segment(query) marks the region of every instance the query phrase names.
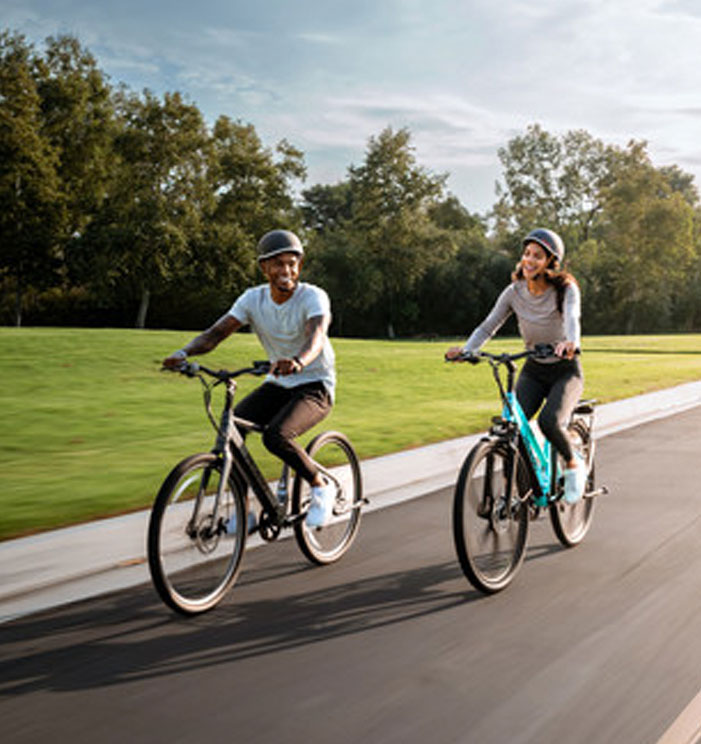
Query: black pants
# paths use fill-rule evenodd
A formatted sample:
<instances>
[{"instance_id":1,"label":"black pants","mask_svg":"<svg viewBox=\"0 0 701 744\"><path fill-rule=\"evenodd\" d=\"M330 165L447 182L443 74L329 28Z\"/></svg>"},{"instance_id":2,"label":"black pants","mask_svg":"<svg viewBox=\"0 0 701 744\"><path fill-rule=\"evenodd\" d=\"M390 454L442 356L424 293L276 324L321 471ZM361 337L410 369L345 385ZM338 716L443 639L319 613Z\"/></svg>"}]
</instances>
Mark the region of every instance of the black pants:
<instances>
[{"instance_id":1,"label":"black pants","mask_svg":"<svg viewBox=\"0 0 701 744\"><path fill-rule=\"evenodd\" d=\"M327 416L332 406L329 394L321 382L308 383L291 388L286 388L271 382L266 382L248 395L235 407L235 415L265 427L262 437L265 447L286 463L310 483L318 473L318 466L294 440Z\"/></svg>"},{"instance_id":2,"label":"black pants","mask_svg":"<svg viewBox=\"0 0 701 744\"><path fill-rule=\"evenodd\" d=\"M582 393L584 384L583 375L579 359L563 360L550 364L539 363L532 359L528 359L521 371L516 386L516 397L527 419L531 419L545 400L545 404L538 417L538 423L542 432L566 461L573 459L573 451L566 429L572 413L578 402Z\"/></svg>"}]
</instances>

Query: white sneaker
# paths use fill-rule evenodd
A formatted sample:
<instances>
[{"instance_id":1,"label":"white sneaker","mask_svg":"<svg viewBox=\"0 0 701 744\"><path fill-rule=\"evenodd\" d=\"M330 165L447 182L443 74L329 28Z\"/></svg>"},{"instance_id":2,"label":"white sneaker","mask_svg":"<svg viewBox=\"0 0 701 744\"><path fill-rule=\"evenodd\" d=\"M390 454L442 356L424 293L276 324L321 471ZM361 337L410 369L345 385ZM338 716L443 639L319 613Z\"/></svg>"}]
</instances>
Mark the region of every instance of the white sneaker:
<instances>
[{"instance_id":1,"label":"white sneaker","mask_svg":"<svg viewBox=\"0 0 701 744\"><path fill-rule=\"evenodd\" d=\"M236 515L235 513L225 522L226 534L231 535L236 535L237 523ZM252 512L248 512L247 518L248 534L250 534L255 528L257 524L257 520L256 515Z\"/></svg>"},{"instance_id":2,"label":"white sneaker","mask_svg":"<svg viewBox=\"0 0 701 744\"><path fill-rule=\"evenodd\" d=\"M573 468L564 469L564 493L563 497L566 503L571 504L577 503L582 497L585 491L587 476L586 466L584 461L576 452L575 457L577 465Z\"/></svg>"},{"instance_id":3,"label":"white sneaker","mask_svg":"<svg viewBox=\"0 0 701 744\"><path fill-rule=\"evenodd\" d=\"M311 489L311 504L305 520L306 525L310 527L322 527L331 520L335 499L335 488L333 484L325 481L324 486L313 486Z\"/></svg>"}]
</instances>

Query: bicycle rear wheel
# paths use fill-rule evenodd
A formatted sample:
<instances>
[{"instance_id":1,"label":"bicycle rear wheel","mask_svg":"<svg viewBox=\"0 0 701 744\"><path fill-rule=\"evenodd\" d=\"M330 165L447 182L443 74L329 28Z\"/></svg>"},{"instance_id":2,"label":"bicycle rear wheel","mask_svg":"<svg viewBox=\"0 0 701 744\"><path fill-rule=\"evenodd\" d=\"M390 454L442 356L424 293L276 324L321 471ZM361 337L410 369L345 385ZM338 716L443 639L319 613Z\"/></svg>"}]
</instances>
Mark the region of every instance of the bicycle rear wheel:
<instances>
[{"instance_id":1,"label":"bicycle rear wheel","mask_svg":"<svg viewBox=\"0 0 701 744\"><path fill-rule=\"evenodd\" d=\"M595 498L581 498L576 504L567 504L563 499L559 499L550 505L549 510L551 522L555 533L559 541L566 547L572 547L578 545L585 537L591 525L595 506ZM594 446L589 429L583 422L575 420L568 428L568 433L574 449L579 452L587 465L588 474L585 492L592 492L595 487ZM561 456L557 456L561 473L564 468L564 462Z\"/></svg>"},{"instance_id":2,"label":"bicycle rear wheel","mask_svg":"<svg viewBox=\"0 0 701 744\"><path fill-rule=\"evenodd\" d=\"M505 442L485 440L477 444L468 455L461 469L455 491L453 506L453 531L455 547L462 569L473 586L484 593L491 594L502 590L512 581L519 569L524 557L529 524L529 505L519 499L517 483L525 474L520 456L515 452L517 477L512 480L511 493L508 493L508 475L511 455Z\"/></svg>"},{"instance_id":3,"label":"bicycle rear wheel","mask_svg":"<svg viewBox=\"0 0 701 744\"><path fill-rule=\"evenodd\" d=\"M173 469L160 488L151 513L148 531L148 559L152 580L161 599L175 611L188 615L198 614L214 607L234 583L238 575L246 539L246 495L231 477L219 507L216 525L213 513L221 476L222 459L211 453L202 453L186 458ZM233 517L236 521L235 533L229 535L224 523Z\"/></svg>"},{"instance_id":4,"label":"bicycle rear wheel","mask_svg":"<svg viewBox=\"0 0 701 744\"><path fill-rule=\"evenodd\" d=\"M308 527L302 518L294 524L295 537L302 552L311 561L320 565L332 563L341 558L350 547L359 529L362 500L362 482L359 461L349 440L340 432L328 431L320 434L308 445L307 452L327 473L329 478L336 486L336 500L331 521L323 527ZM310 501L310 485L297 474L293 485L293 513L299 514L307 511Z\"/></svg>"}]
</instances>

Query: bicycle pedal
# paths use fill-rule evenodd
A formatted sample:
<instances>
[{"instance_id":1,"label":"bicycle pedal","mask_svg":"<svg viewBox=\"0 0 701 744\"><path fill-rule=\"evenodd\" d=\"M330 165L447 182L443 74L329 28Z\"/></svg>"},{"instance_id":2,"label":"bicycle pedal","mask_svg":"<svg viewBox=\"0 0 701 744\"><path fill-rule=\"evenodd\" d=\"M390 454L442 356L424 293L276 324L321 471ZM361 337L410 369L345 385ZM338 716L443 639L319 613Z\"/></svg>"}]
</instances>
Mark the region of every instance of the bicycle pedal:
<instances>
[{"instance_id":1,"label":"bicycle pedal","mask_svg":"<svg viewBox=\"0 0 701 744\"><path fill-rule=\"evenodd\" d=\"M602 486L592 492L586 492L583 496L583 498L587 498L589 499L596 498L603 495L608 495L610 492L607 486Z\"/></svg>"}]
</instances>

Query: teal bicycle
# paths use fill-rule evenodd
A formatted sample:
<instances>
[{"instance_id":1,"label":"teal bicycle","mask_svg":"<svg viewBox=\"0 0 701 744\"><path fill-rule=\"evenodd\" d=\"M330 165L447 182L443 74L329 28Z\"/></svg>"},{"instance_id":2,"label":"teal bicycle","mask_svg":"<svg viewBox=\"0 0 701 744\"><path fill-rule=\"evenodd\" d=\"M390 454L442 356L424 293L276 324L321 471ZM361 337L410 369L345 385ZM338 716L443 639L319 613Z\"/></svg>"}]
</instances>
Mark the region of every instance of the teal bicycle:
<instances>
[{"instance_id":1,"label":"teal bicycle","mask_svg":"<svg viewBox=\"0 0 701 744\"><path fill-rule=\"evenodd\" d=\"M572 506L563 500L564 483L562 459L547 440L540 443L524 414L514 393L515 361L530 356L545 358L554 354L551 345L538 345L536 349L513 354L491 354L486 352L460 357L455 361L489 361L504 406L501 416L494 417L488 434L475 445L463 463L456 486L453 505L453 532L456 551L462 569L473 586L484 593L491 594L502 590L511 583L521 566L525 555L530 521L547 508L555 535L565 547L573 547L583 540L591 525L595 506L595 497L607 492L606 487L595 489L594 442L592 435L595 400L581 400L572 415L567 429L573 446L585 460L588 476L584 497ZM501 368L506 369L506 381L502 380Z\"/></svg>"}]
</instances>

